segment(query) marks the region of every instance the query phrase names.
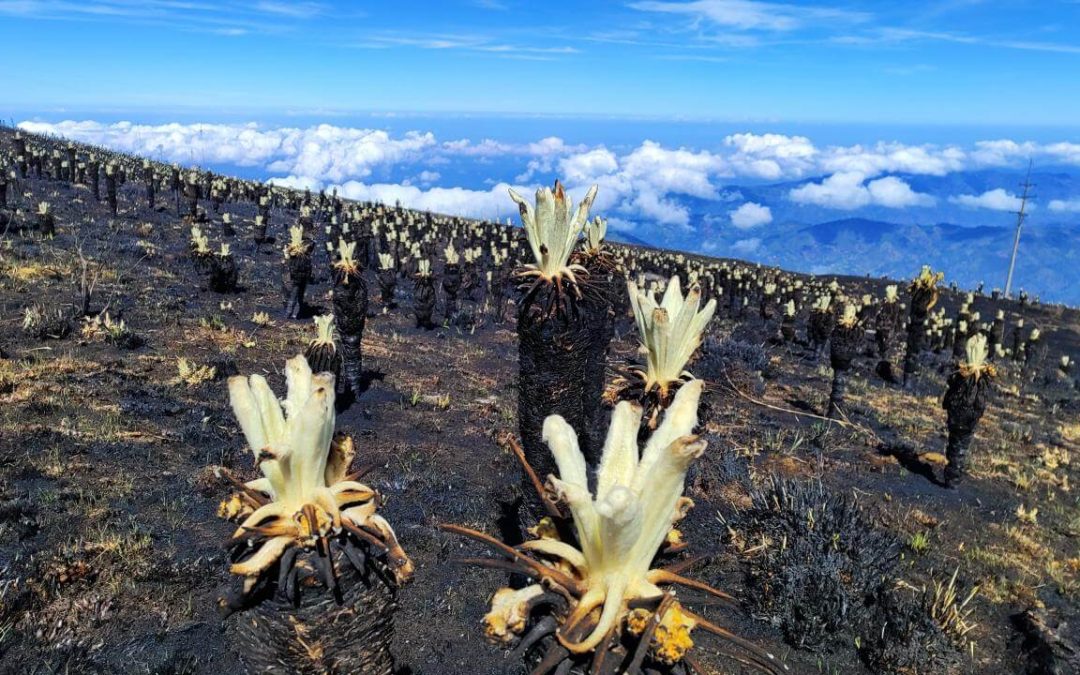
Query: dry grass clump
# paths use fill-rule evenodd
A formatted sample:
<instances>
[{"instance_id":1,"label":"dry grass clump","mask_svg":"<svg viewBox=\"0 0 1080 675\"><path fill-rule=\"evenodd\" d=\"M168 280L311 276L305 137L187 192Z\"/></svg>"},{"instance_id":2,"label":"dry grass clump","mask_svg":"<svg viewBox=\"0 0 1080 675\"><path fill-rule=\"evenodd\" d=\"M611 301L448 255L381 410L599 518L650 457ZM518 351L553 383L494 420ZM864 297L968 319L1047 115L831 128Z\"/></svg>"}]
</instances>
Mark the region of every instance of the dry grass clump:
<instances>
[{"instance_id":1,"label":"dry grass clump","mask_svg":"<svg viewBox=\"0 0 1080 675\"><path fill-rule=\"evenodd\" d=\"M191 361L183 357L179 357L176 362L178 375L173 383L181 383L191 387L198 386L215 378L217 373L216 367L208 365L200 365Z\"/></svg>"}]
</instances>

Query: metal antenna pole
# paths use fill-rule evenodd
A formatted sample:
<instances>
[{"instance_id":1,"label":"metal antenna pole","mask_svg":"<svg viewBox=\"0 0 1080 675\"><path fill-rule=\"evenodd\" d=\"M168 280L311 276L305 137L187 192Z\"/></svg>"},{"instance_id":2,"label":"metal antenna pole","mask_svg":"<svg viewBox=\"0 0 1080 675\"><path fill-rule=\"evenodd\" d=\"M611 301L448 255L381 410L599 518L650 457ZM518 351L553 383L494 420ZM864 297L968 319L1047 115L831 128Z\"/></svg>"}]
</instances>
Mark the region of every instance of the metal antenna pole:
<instances>
[{"instance_id":1,"label":"metal antenna pole","mask_svg":"<svg viewBox=\"0 0 1080 675\"><path fill-rule=\"evenodd\" d=\"M1029 197L1029 192L1032 185L1030 181L1032 166L1032 160L1029 159L1029 165L1025 181L1022 185L1023 191L1021 198L1021 204L1017 216L1017 223L1007 277L1004 293L1005 298L1011 297L1011 288L1022 226L1026 217L1026 202Z\"/></svg>"}]
</instances>

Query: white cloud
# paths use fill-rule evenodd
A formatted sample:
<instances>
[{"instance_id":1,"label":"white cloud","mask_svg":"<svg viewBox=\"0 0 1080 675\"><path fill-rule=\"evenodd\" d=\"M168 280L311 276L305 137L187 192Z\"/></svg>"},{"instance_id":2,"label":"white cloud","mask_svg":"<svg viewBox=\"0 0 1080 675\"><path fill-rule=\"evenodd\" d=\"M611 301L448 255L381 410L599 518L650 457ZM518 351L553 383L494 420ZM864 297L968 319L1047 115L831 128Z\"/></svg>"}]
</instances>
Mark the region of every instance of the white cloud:
<instances>
[{"instance_id":1,"label":"white cloud","mask_svg":"<svg viewBox=\"0 0 1080 675\"><path fill-rule=\"evenodd\" d=\"M754 253L760 248L761 242L761 238L752 238L742 239L735 242L731 245L731 251L736 254L747 255Z\"/></svg>"},{"instance_id":2,"label":"white cloud","mask_svg":"<svg viewBox=\"0 0 1080 675\"><path fill-rule=\"evenodd\" d=\"M730 212L731 225L739 229L748 229L771 223L773 218L770 208L753 202L747 202Z\"/></svg>"},{"instance_id":3,"label":"white cloud","mask_svg":"<svg viewBox=\"0 0 1080 675\"><path fill-rule=\"evenodd\" d=\"M975 149L971 154L972 159L979 164L987 166L1004 166L1015 163L1019 159L1025 159L1035 154L1037 150L1037 145L1031 142L1024 142L1020 143L1007 139L980 141L975 143Z\"/></svg>"},{"instance_id":4,"label":"white cloud","mask_svg":"<svg viewBox=\"0 0 1080 675\"><path fill-rule=\"evenodd\" d=\"M867 185L872 203L889 208L904 208L912 206L932 206L937 202L932 196L914 192L908 183L898 178L890 176L871 181Z\"/></svg>"},{"instance_id":5,"label":"white cloud","mask_svg":"<svg viewBox=\"0 0 1080 675\"><path fill-rule=\"evenodd\" d=\"M341 127L324 124L307 128L265 128L255 124L186 124L139 125L124 121L108 125L90 121L56 123L20 122L19 127L30 132L53 134L126 152L188 164L263 166L275 173L317 177L321 180L338 181L370 175L373 167L416 160L436 146L434 134L412 131L399 138L391 137L387 131Z\"/></svg>"},{"instance_id":6,"label":"white cloud","mask_svg":"<svg viewBox=\"0 0 1080 675\"><path fill-rule=\"evenodd\" d=\"M690 226L690 215L687 209L670 200L662 199L656 192L648 191L640 191L628 205L638 214L646 219L662 225L674 225L685 228Z\"/></svg>"},{"instance_id":7,"label":"white cloud","mask_svg":"<svg viewBox=\"0 0 1080 675\"><path fill-rule=\"evenodd\" d=\"M960 148L951 146L941 147L930 145L913 146L892 142L880 142L872 146L831 147L824 154L819 167L827 172L858 172L867 177L883 173L900 172L940 176L965 168L966 153Z\"/></svg>"},{"instance_id":8,"label":"white cloud","mask_svg":"<svg viewBox=\"0 0 1080 675\"><path fill-rule=\"evenodd\" d=\"M950 197L948 201L967 207L1003 211L1018 211L1021 204L1021 198L1001 188L989 190L979 195L973 195L967 194ZM1027 210L1034 210L1034 204L1027 204Z\"/></svg>"},{"instance_id":9,"label":"white cloud","mask_svg":"<svg viewBox=\"0 0 1080 675\"><path fill-rule=\"evenodd\" d=\"M1053 160L1072 165L1080 165L1080 144L1068 142L1059 142L1042 146L1041 151Z\"/></svg>"},{"instance_id":10,"label":"white cloud","mask_svg":"<svg viewBox=\"0 0 1080 675\"><path fill-rule=\"evenodd\" d=\"M841 210L853 210L871 205L889 208L902 208L914 206L932 206L935 202L932 196L914 192L906 182L898 178L890 176L865 183L866 177L863 173L855 171L836 172L819 183L810 183L791 190L788 197L793 201L803 204L811 204Z\"/></svg>"},{"instance_id":11,"label":"white cloud","mask_svg":"<svg viewBox=\"0 0 1080 675\"><path fill-rule=\"evenodd\" d=\"M868 205L870 201L869 192L862 183L865 179L864 174L857 172L838 172L830 176L819 183L810 183L790 191L789 198L793 201L803 204L811 204L844 210L853 210Z\"/></svg>"},{"instance_id":12,"label":"white cloud","mask_svg":"<svg viewBox=\"0 0 1080 675\"><path fill-rule=\"evenodd\" d=\"M690 227L690 209L673 200L671 196L682 195L711 200L721 199L712 179L727 172L727 164L722 156L708 151L696 151L684 148L668 149L656 142L647 140L622 157L603 147L568 155L559 160L558 167L568 186L582 191L593 184L600 186L594 210L673 226ZM518 179L531 177L531 171Z\"/></svg>"},{"instance_id":13,"label":"white cloud","mask_svg":"<svg viewBox=\"0 0 1080 675\"><path fill-rule=\"evenodd\" d=\"M562 179L571 184L579 184L588 182L596 179L596 177L613 173L618 167L618 161L616 155L606 148L598 148L593 150L563 158L559 162L559 171Z\"/></svg>"},{"instance_id":14,"label":"white cloud","mask_svg":"<svg viewBox=\"0 0 1080 675\"><path fill-rule=\"evenodd\" d=\"M387 131L379 130L352 129L321 125L288 139L290 145L285 147L286 157L269 164L267 168L275 172L289 172L310 176L318 176L325 180L341 181L351 177L365 177L370 175L373 167L418 160L425 150L436 145L433 133L407 132L403 138L392 138Z\"/></svg>"},{"instance_id":15,"label":"white cloud","mask_svg":"<svg viewBox=\"0 0 1080 675\"><path fill-rule=\"evenodd\" d=\"M426 190L410 185L382 183L378 184L367 184L356 181L348 181L341 185L327 186L328 191L336 187L342 197L362 201L374 201L390 204L400 201L403 206L414 209L481 219L502 220L509 216L516 216L517 211L509 197L507 190L510 185L500 182L485 191L455 187L451 188L434 187ZM533 191L528 186L514 186L522 195Z\"/></svg>"},{"instance_id":16,"label":"white cloud","mask_svg":"<svg viewBox=\"0 0 1080 675\"><path fill-rule=\"evenodd\" d=\"M299 190L309 190L316 192L322 189L323 183L315 178L290 175L286 177L275 177L268 180L267 182L273 185Z\"/></svg>"},{"instance_id":17,"label":"white cloud","mask_svg":"<svg viewBox=\"0 0 1080 675\"><path fill-rule=\"evenodd\" d=\"M645 183L659 191L693 196L705 199L715 199L718 195L709 177L725 171L726 163L722 157L706 151L695 152L684 148L670 150L651 140L646 140L628 155L621 158L620 163L622 171L639 183Z\"/></svg>"},{"instance_id":18,"label":"white cloud","mask_svg":"<svg viewBox=\"0 0 1080 675\"><path fill-rule=\"evenodd\" d=\"M1051 211L1061 213L1080 213L1080 198L1074 198L1072 199L1064 200L1056 199L1049 202L1048 206Z\"/></svg>"},{"instance_id":19,"label":"white cloud","mask_svg":"<svg viewBox=\"0 0 1080 675\"><path fill-rule=\"evenodd\" d=\"M769 133L760 135L749 133L728 135L724 140L724 145L735 149L735 153L730 157L730 163L736 174L771 180L775 180L787 176L799 177L814 170L814 161L819 152L808 138L800 136L790 136Z\"/></svg>"}]
</instances>

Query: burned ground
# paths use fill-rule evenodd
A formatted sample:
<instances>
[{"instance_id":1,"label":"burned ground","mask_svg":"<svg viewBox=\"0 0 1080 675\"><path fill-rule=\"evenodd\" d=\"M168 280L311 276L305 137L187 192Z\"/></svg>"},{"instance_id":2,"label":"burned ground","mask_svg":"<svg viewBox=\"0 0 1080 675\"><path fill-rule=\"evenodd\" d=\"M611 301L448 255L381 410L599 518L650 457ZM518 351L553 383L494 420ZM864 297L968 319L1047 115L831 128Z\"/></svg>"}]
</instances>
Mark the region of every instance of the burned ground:
<instances>
[{"instance_id":1,"label":"burned ground","mask_svg":"<svg viewBox=\"0 0 1080 675\"><path fill-rule=\"evenodd\" d=\"M231 584L225 543L233 528L214 513L227 491L210 469L221 464L243 478L256 475L227 402L227 374L262 372L282 391L281 366L315 335L311 319L282 319L281 246L298 213L274 208L269 232L279 243L255 245L250 233L256 210L252 203L226 203L238 230L229 241L238 266L239 292L210 292L187 252L188 230L164 193L159 210L147 210L139 182L121 187L116 218L82 186L34 178L20 183L12 201L31 215L40 200L53 204L55 238L9 227L0 246L0 672L236 672L240 667L217 611L217 600ZM761 552L781 554L783 543L746 525L758 491L775 478L809 482L860 510L859 522L896 546L895 583L881 597L919 597L957 570L962 589L980 587L969 606L972 629L955 649L955 672L1027 673L1026 642L1010 617L1031 609L1074 641L1080 618L1080 503L1075 491L1080 445L1080 397L1073 382L1056 374L1057 356L1080 350L1080 318L1074 310L976 297L974 309L991 318L998 307L1042 330L1048 354L1035 381L1019 386L1017 367L1007 364L973 443L970 479L956 492L937 484L946 431L941 402L949 355L927 354L913 392L877 380L872 341L855 361L847 394L848 424L823 421L832 372L801 346L769 343L777 328L752 313L718 315L711 325L708 404L702 426L711 446L687 479L695 507L681 528L692 555L709 556L691 569L695 576L731 593L747 606L743 614L716 607L691 593L679 599L783 658L794 673L866 673L882 651L851 615L841 640L812 640L799 650L780 622L764 621L750 567ZM514 311L500 324L474 306L475 327L416 328L411 282L397 284L397 307L383 311L375 270L366 271L371 300L362 344L368 389L338 417L338 427L356 436L359 463L377 467L365 480L388 497L383 511L418 568L413 581L401 590L394 649L401 669L416 674L514 672L501 649L483 643L479 621L505 574L454 565L453 558L474 553L472 545L437 530L439 523L457 523L496 534L522 483L518 463L498 438L517 431ZM89 304L92 317L106 310L140 340L111 340L71 312L84 271L98 280ZM306 317L330 309L327 261L317 252ZM608 370L637 357L631 321L619 317ZM698 654L708 672L739 672L740 665L711 656L708 637L701 635ZM840 278L851 295L882 291L885 281ZM33 331L22 330L27 309L45 317ZM946 291L941 302L954 312L960 296Z\"/></svg>"}]
</instances>

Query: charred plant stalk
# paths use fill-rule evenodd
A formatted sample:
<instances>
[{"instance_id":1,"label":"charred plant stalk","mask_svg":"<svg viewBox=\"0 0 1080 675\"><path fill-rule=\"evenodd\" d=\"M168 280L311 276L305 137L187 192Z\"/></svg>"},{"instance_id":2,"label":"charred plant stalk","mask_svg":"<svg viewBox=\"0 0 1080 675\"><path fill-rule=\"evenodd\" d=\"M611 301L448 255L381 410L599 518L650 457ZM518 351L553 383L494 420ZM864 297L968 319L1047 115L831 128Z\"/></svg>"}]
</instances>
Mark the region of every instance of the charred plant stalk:
<instances>
[{"instance_id":1,"label":"charred plant stalk","mask_svg":"<svg viewBox=\"0 0 1080 675\"><path fill-rule=\"evenodd\" d=\"M923 266L921 273L909 286L910 299L903 381L904 387L909 387L913 384L912 377L918 372L919 358L925 349L926 341L926 321L929 311L937 302L939 295L938 283L944 278L943 273L933 273L929 266Z\"/></svg>"},{"instance_id":2,"label":"charred plant stalk","mask_svg":"<svg viewBox=\"0 0 1080 675\"><path fill-rule=\"evenodd\" d=\"M105 169L106 191L108 205L113 215L116 216L118 212L117 181L117 169L113 164L108 164Z\"/></svg>"},{"instance_id":3,"label":"charred plant stalk","mask_svg":"<svg viewBox=\"0 0 1080 675\"><path fill-rule=\"evenodd\" d=\"M359 266L353 257L355 244L342 242L339 245L340 258L334 266L334 276L333 305L341 346L343 384L356 396L360 395L363 385L362 339L368 310L368 291Z\"/></svg>"},{"instance_id":4,"label":"charred plant stalk","mask_svg":"<svg viewBox=\"0 0 1080 675\"><path fill-rule=\"evenodd\" d=\"M970 323L966 320L960 320L952 332L952 354L953 358L958 360L964 356L966 342L969 336L970 330Z\"/></svg>"},{"instance_id":5,"label":"charred plant stalk","mask_svg":"<svg viewBox=\"0 0 1080 675\"><path fill-rule=\"evenodd\" d=\"M397 282L397 274L393 263L393 259L391 255L386 253L379 254L380 262L380 268L377 274L377 279L380 289L380 300L385 307L392 308L396 306L394 299Z\"/></svg>"},{"instance_id":6,"label":"charred plant stalk","mask_svg":"<svg viewBox=\"0 0 1080 675\"><path fill-rule=\"evenodd\" d=\"M843 404L852 363L859 350L864 334L862 324L858 321L856 307L847 304L844 309L844 314L837 322L830 339L830 362L833 372L831 390L826 415L830 419L844 418L845 414Z\"/></svg>"},{"instance_id":7,"label":"charred plant stalk","mask_svg":"<svg viewBox=\"0 0 1080 675\"><path fill-rule=\"evenodd\" d=\"M55 236L55 218L51 210L51 205L47 202L41 202L38 206L38 228L42 235L46 237L51 237Z\"/></svg>"},{"instance_id":8,"label":"charred plant stalk","mask_svg":"<svg viewBox=\"0 0 1080 675\"><path fill-rule=\"evenodd\" d=\"M87 176L91 193L96 201L100 202L100 165L92 155L87 164Z\"/></svg>"},{"instance_id":9,"label":"charred plant stalk","mask_svg":"<svg viewBox=\"0 0 1080 675\"><path fill-rule=\"evenodd\" d=\"M187 201L187 216L192 219L196 218L198 214L198 204L201 194L201 190L197 174L191 172L185 181L183 188L183 192L184 196Z\"/></svg>"},{"instance_id":10,"label":"charred plant stalk","mask_svg":"<svg viewBox=\"0 0 1080 675\"><path fill-rule=\"evenodd\" d=\"M328 372L333 374L340 387L341 358L335 342L335 328L334 315L315 316L314 320L316 325L317 335L315 339L309 342L304 354L309 366L313 372Z\"/></svg>"},{"instance_id":11,"label":"charred plant stalk","mask_svg":"<svg viewBox=\"0 0 1080 675\"><path fill-rule=\"evenodd\" d=\"M209 286L211 290L221 293L232 293L237 291L238 269L234 256L231 254L229 244L222 244L220 252L210 258L210 267Z\"/></svg>"},{"instance_id":12,"label":"charred plant stalk","mask_svg":"<svg viewBox=\"0 0 1080 675\"><path fill-rule=\"evenodd\" d=\"M889 356L893 336L901 322L901 306L897 299L897 288L894 284L886 287L886 297L879 309L875 318L875 342L877 350L878 361L874 371L887 382L895 383L896 379Z\"/></svg>"},{"instance_id":13,"label":"charred plant stalk","mask_svg":"<svg viewBox=\"0 0 1080 675\"><path fill-rule=\"evenodd\" d=\"M993 359L996 355L998 346L1004 347L1005 319L1005 315L1003 310L998 310L988 335L988 346L989 358Z\"/></svg>"},{"instance_id":14,"label":"charred plant stalk","mask_svg":"<svg viewBox=\"0 0 1080 675\"><path fill-rule=\"evenodd\" d=\"M252 232L253 240L257 246L267 242L267 231L268 221L263 215L257 215L254 222Z\"/></svg>"},{"instance_id":15,"label":"charred plant stalk","mask_svg":"<svg viewBox=\"0 0 1080 675\"><path fill-rule=\"evenodd\" d=\"M295 586L321 582L319 575L310 572L298 573L291 580L292 571L285 571L286 580L263 592L264 599L252 608L231 618L226 625L226 632L249 672L273 675L324 675L328 673L371 673L375 675L393 675L396 663L388 646L394 635L394 617L398 608L397 587L384 565L363 550L364 542L337 536L331 542L331 555L326 558L337 576L335 582L341 589L340 600L331 593L303 593L294 600L283 595ZM282 564L269 576L281 576Z\"/></svg>"},{"instance_id":16,"label":"charred plant stalk","mask_svg":"<svg viewBox=\"0 0 1080 675\"><path fill-rule=\"evenodd\" d=\"M545 307L557 301L551 297L557 290L551 287L518 301L517 324L519 372L518 379L518 413L519 431L526 458L542 476L553 471L554 465L542 439L543 420L550 415L561 415L585 443L582 451L592 456L586 440L590 438L583 402L586 386L592 328L575 304L554 315L545 313Z\"/></svg>"},{"instance_id":17,"label":"charred plant stalk","mask_svg":"<svg viewBox=\"0 0 1080 675\"><path fill-rule=\"evenodd\" d=\"M819 298L812 308L808 322L808 337L814 352L815 360L819 360L824 353L836 322L836 317L832 310L831 305L832 298L828 294Z\"/></svg>"},{"instance_id":18,"label":"charred plant stalk","mask_svg":"<svg viewBox=\"0 0 1080 675\"><path fill-rule=\"evenodd\" d=\"M303 228L296 226L290 229L291 240L284 250L284 272L283 277L284 311L287 318L294 319L299 318L304 308L304 298L307 286L311 279L312 273L312 260L311 256L312 248L310 241L304 238Z\"/></svg>"},{"instance_id":19,"label":"charred plant stalk","mask_svg":"<svg viewBox=\"0 0 1080 675\"><path fill-rule=\"evenodd\" d=\"M433 278L430 272L430 261L421 260L419 264L419 271L414 277L414 314L417 327L429 330L435 328L432 320L435 304L435 290Z\"/></svg>"},{"instance_id":20,"label":"charred plant stalk","mask_svg":"<svg viewBox=\"0 0 1080 675\"><path fill-rule=\"evenodd\" d=\"M1021 360L1022 356L1022 347L1024 343L1023 332L1024 334L1024 318L1019 318L1012 334L1012 359L1017 362Z\"/></svg>"},{"instance_id":21,"label":"charred plant stalk","mask_svg":"<svg viewBox=\"0 0 1080 675\"><path fill-rule=\"evenodd\" d=\"M181 217L181 204L180 200L181 184L181 173L179 167L174 164L170 169L168 184L168 188L173 194L177 216Z\"/></svg>"},{"instance_id":22,"label":"charred plant stalk","mask_svg":"<svg viewBox=\"0 0 1080 675\"><path fill-rule=\"evenodd\" d=\"M508 302L507 290L510 283L505 272L501 268L490 272L491 276L491 309L494 322L502 325L506 318L506 309Z\"/></svg>"},{"instance_id":23,"label":"charred plant stalk","mask_svg":"<svg viewBox=\"0 0 1080 675\"><path fill-rule=\"evenodd\" d=\"M796 335L796 309L794 300L788 300L785 306L780 328L781 335L784 342L789 344L795 341Z\"/></svg>"},{"instance_id":24,"label":"charred plant stalk","mask_svg":"<svg viewBox=\"0 0 1080 675\"><path fill-rule=\"evenodd\" d=\"M1023 347L1023 364L1021 370L1021 378L1022 386L1027 383L1035 379L1037 373L1046 356L1047 349L1042 340L1040 331L1037 328L1032 330L1027 341Z\"/></svg>"},{"instance_id":25,"label":"charred plant stalk","mask_svg":"<svg viewBox=\"0 0 1080 675\"><path fill-rule=\"evenodd\" d=\"M763 287L763 291L759 301L759 314L762 320L767 323L772 320L775 313L775 297L776 285L773 283L768 283Z\"/></svg>"},{"instance_id":26,"label":"charred plant stalk","mask_svg":"<svg viewBox=\"0 0 1080 675\"><path fill-rule=\"evenodd\" d=\"M968 451L977 425L985 411L988 397L995 372L994 367L986 362L987 352L987 342L984 335L977 334L966 341L966 360L960 363L947 382L947 388L942 404L947 413L948 444L946 450L948 464L945 470L945 483L952 488L965 476Z\"/></svg>"},{"instance_id":27,"label":"charred plant stalk","mask_svg":"<svg viewBox=\"0 0 1080 675\"><path fill-rule=\"evenodd\" d=\"M156 177L153 168L149 162L143 162L143 177L146 187L147 208L153 210L155 206Z\"/></svg>"},{"instance_id":28,"label":"charred plant stalk","mask_svg":"<svg viewBox=\"0 0 1080 675\"><path fill-rule=\"evenodd\" d=\"M263 477L245 484L221 472L238 490L219 507L219 515L240 524L229 543L233 574L244 580L239 589L220 602L223 610L232 617L227 625L242 659L253 672L284 673L394 673L394 663L389 647L393 633L396 588L410 578L413 568L388 522L375 512L381 501L379 494L348 472L355 452L351 437L335 436L334 378L328 371L314 375L302 355L287 362L284 407L260 375L229 379L230 402Z\"/></svg>"},{"instance_id":29,"label":"charred plant stalk","mask_svg":"<svg viewBox=\"0 0 1080 675\"><path fill-rule=\"evenodd\" d=\"M458 263L451 263L449 262L445 265L441 282L445 300L444 307L444 318L448 323L454 318L458 311L459 301L459 293L462 287L462 270Z\"/></svg>"},{"instance_id":30,"label":"charred plant stalk","mask_svg":"<svg viewBox=\"0 0 1080 675\"><path fill-rule=\"evenodd\" d=\"M570 262L570 256L577 243L596 192L593 187L574 213L560 183L556 182L554 189L542 188L536 192L536 209L511 189L510 194L518 206L535 262L522 266L515 273L520 283L517 330L519 367L518 386L518 421L525 457L544 476L555 468L542 440L544 419L551 415L561 415L576 433L586 459L596 461L599 451L590 447L584 402L592 332L598 328L590 325L582 306L593 289L583 278L589 273L582 266Z\"/></svg>"},{"instance_id":31,"label":"charred plant stalk","mask_svg":"<svg viewBox=\"0 0 1080 675\"><path fill-rule=\"evenodd\" d=\"M624 285L613 260L601 246L599 240L595 246L590 246L580 258L581 265L588 271L590 291L583 299L581 306L585 319L591 327L587 361L585 368L584 415L589 431L589 448L599 448L602 443L601 430L603 426L604 410L602 404L604 390L607 378L607 362L610 343L614 336L616 315L625 313L627 308L627 297L622 291ZM590 227L604 227L598 217Z\"/></svg>"}]
</instances>

